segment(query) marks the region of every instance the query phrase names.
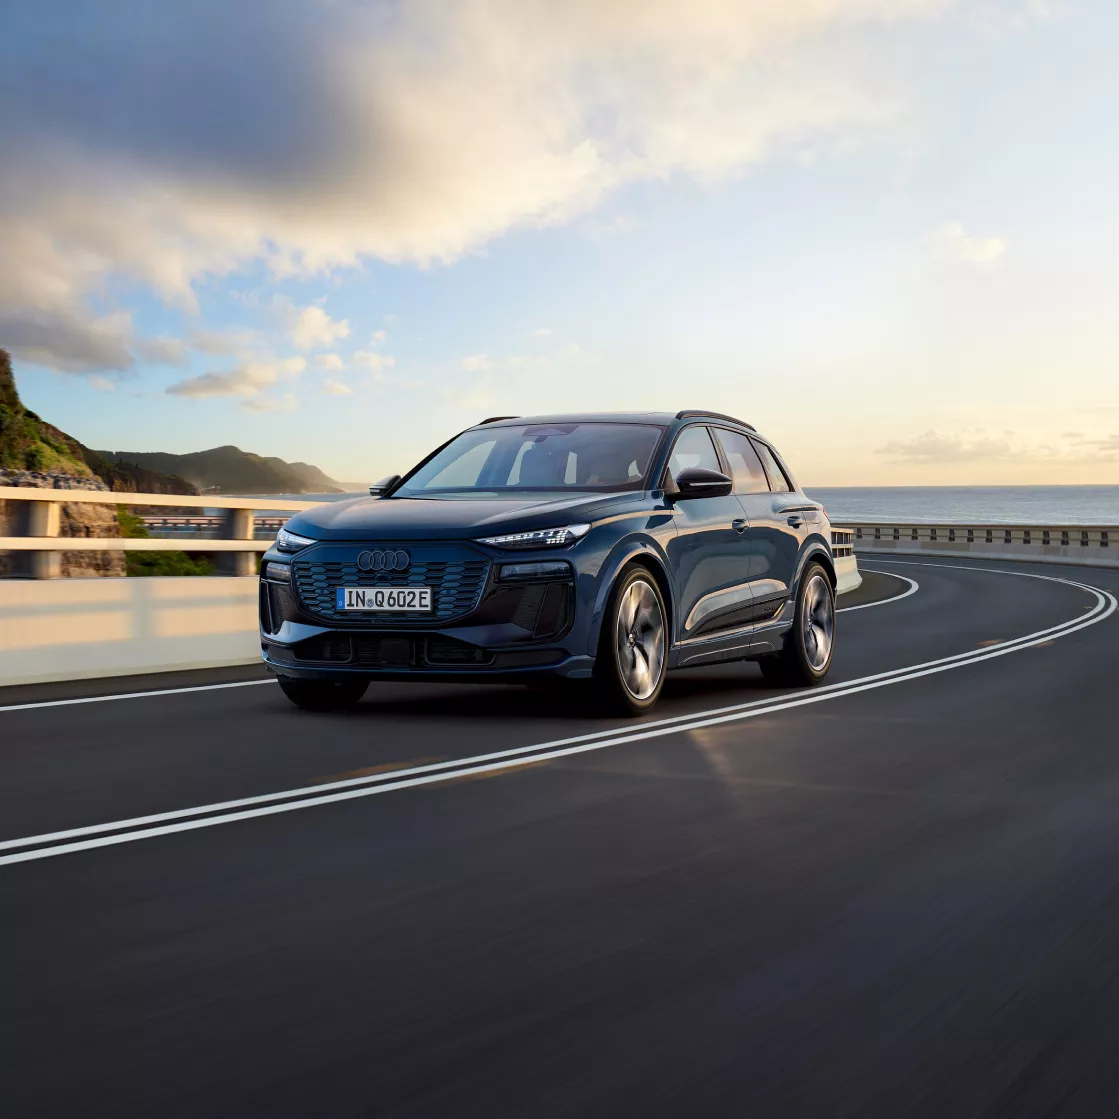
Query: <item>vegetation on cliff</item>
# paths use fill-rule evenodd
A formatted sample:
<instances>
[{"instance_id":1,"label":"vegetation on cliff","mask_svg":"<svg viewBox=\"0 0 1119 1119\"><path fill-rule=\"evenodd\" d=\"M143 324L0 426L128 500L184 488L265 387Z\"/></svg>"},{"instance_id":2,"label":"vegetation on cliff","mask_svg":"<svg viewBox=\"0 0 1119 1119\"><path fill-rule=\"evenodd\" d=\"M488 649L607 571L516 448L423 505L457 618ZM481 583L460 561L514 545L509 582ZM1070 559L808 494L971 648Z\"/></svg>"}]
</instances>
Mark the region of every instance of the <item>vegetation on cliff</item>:
<instances>
[{"instance_id":1,"label":"vegetation on cliff","mask_svg":"<svg viewBox=\"0 0 1119 1119\"><path fill-rule=\"evenodd\" d=\"M17 392L9 354L0 348L0 470L65 475L86 479L100 478L111 490L125 492L184 494L193 495L197 493L195 486L179 477L146 467L112 462L42 419L23 405Z\"/></svg>"}]
</instances>

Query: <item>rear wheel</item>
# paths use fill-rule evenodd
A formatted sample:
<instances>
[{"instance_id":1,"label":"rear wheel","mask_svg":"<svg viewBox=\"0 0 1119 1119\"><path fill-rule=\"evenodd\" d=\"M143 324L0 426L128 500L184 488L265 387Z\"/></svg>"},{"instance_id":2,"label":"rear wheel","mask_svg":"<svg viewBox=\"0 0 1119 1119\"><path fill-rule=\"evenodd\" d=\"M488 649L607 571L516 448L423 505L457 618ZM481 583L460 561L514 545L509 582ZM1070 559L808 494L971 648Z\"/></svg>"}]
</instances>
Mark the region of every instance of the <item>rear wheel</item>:
<instances>
[{"instance_id":1,"label":"rear wheel","mask_svg":"<svg viewBox=\"0 0 1119 1119\"><path fill-rule=\"evenodd\" d=\"M278 682L285 696L299 708L312 711L330 711L343 710L357 705L367 689L368 682L364 680L343 681L339 682L297 679L280 676Z\"/></svg>"},{"instance_id":2,"label":"rear wheel","mask_svg":"<svg viewBox=\"0 0 1119 1119\"><path fill-rule=\"evenodd\" d=\"M794 624L786 636L781 653L761 658L759 662L763 675L768 682L781 686L809 686L821 680L829 670L834 650L835 624L835 599L833 587L825 571L819 564L811 563L806 569L799 583Z\"/></svg>"},{"instance_id":3,"label":"rear wheel","mask_svg":"<svg viewBox=\"0 0 1119 1119\"><path fill-rule=\"evenodd\" d=\"M624 570L616 585L602 629L595 665L595 674L600 696L608 710L615 714L636 715L648 711L656 702L663 686L667 661L667 614L661 593L653 577L643 568L635 566Z\"/></svg>"}]
</instances>

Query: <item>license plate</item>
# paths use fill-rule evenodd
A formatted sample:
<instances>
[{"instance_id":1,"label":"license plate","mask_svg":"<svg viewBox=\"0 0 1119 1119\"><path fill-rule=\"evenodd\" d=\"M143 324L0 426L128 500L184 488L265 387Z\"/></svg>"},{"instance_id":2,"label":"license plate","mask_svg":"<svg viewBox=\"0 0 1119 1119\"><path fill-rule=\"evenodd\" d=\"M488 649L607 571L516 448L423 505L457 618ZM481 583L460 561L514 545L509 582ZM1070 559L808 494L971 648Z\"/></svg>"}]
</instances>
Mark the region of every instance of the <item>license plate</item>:
<instances>
[{"instance_id":1,"label":"license plate","mask_svg":"<svg viewBox=\"0 0 1119 1119\"><path fill-rule=\"evenodd\" d=\"M341 611L428 612L432 610L432 587L381 587L347 588L338 587L336 591L336 609Z\"/></svg>"}]
</instances>

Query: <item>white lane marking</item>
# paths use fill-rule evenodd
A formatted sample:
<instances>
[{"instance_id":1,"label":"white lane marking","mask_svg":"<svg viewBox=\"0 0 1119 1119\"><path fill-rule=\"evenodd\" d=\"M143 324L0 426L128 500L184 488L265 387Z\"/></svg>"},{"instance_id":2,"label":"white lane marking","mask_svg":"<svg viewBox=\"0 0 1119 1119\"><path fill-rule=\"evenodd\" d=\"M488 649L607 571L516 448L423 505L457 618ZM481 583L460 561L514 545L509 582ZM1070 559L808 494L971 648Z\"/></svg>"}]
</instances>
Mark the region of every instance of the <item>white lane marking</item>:
<instances>
[{"instance_id":1,"label":"white lane marking","mask_svg":"<svg viewBox=\"0 0 1119 1119\"><path fill-rule=\"evenodd\" d=\"M908 588L903 592L892 597L860 605L837 608L836 612L848 612L875 607L897 602L919 591L919 585L916 581L905 576L895 574L891 572L877 572L867 567L865 571L869 573L882 573L901 580L909 584Z\"/></svg>"},{"instance_id":2,"label":"white lane marking","mask_svg":"<svg viewBox=\"0 0 1119 1119\"><path fill-rule=\"evenodd\" d=\"M372 775L204 805L0 842L0 850L10 849L193 817L320 794L330 791L387 782L414 775L443 771L506 758L518 758L541 751L614 737L621 733L617 727L561 739ZM644 734L666 726L672 731L691 729L692 720L731 715L737 712L769 707L782 701L777 697L767 697L714 709L648 721L639 725L631 742L653 734ZM932 661L894 669L849 681L815 687L812 695L826 697L872 681L884 680L934 666L977 657L980 651L968 650ZM989 649L1003 649L1022 642L1059 636L1056 632L1082 619L1071 619L1049 628L1007 640ZM1097 600L1090 618L1103 607L1100 593L1096 588L1051 576L1032 576L1066 584L1094 593Z\"/></svg>"},{"instance_id":3,"label":"white lane marking","mask_svg":"<svg viewBox=\"0 0 1119 1119\"><path fill-rule=\"evenodd\" d=\"M8 849L77 835L115 830L161 819L179 818L176 823L47 847L0 857L1 866L286 812L450 780L466 775L498 771L536 762L597 750L805 706L951 670L1017 652L1095 625L1114 614L1119 604L1112 593L1084 584L1049 576L1028 575L1082 589L1094 595L1097 601L1089 614L980 651L972 651L819 689L794 699L757 701L728 708L647 724L630 733L605 732L363 778L212 805L153 816L9 841L0 845ZM182 817L210 813L242 805L287 801L190 820ZM349 786L345 791L323 792ZM1025 574L1006 570L1003 574Z\"/></svg>"},{"instance_id":4,"label":"white lane marking","mask_svg":"<svg viewBox=\"0 0 1119 1119\"><path fill-rule=\"evenodd\" d=\"M56 707L173 695L275 683L275 678L192 686L74 698L0 706L0 713L31 710ZM913 594L918 588L918 583L899 575L893 576L911 584L908 590L891 598L857 606L837 608L837 613L862 609L894 602Z\"/></svg>"},{"instance_id":5,"label":"white lane marking","mask_svg":"<svg viewBox=\"0 0 1119 1119\"><path fill-rule=\"evenodd\" d=\"M26 703L0 707L0 713L83 704L191 693L275 683L274 677L254 680L231 682L134 692Z\"/></svg>"}]
</instances>

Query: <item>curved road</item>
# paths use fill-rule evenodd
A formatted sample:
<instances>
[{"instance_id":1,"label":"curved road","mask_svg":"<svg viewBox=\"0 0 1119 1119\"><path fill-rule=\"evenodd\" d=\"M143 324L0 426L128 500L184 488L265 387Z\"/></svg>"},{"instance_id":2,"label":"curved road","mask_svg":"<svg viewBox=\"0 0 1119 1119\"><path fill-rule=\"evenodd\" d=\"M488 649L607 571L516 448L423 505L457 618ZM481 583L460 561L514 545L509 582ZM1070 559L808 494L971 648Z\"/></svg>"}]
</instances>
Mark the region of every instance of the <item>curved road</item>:
<instances>
[{"instance_id":1,"label":"curved road","mask_svg":"<svg viewBox=\"0 0 1119 1119\"><path fill-rule=\"evenodd\" d=\"M867 587L842 601L837 659L826 687L798 693L768 689L753 665L724 666L672 676L656 713L640 723L588 720L564 695L510 688L375 685L357 712L326 717L297 712L254 671L144 684L162 693L106 699L95 684L0 693L0 1114L181 1116L998 1115L1113 1115L1119 1092L1119 640L1119 571L872 557Z\"/></svg>"}]
</instances>

